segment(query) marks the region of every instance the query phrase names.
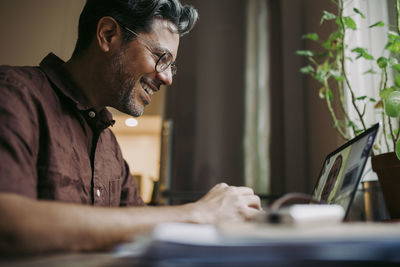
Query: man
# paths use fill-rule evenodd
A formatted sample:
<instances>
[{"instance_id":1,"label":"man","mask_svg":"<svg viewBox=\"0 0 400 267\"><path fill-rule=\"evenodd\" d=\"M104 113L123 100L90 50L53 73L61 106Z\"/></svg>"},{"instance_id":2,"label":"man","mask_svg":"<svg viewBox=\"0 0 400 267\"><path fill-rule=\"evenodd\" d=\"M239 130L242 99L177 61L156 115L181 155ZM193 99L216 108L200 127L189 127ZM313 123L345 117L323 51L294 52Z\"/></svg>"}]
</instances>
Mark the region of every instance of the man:
<instances>
[{"instance_id":1,"label":"man","mask_svg":"<svg viewBox=\"0 0 400 267\"><path fill-rule=\"evenodd\" d=\"M197 11L189 6L183 6L176 0L88 0L80 16L78 42L71 59L65 63L52 54L48 55L38 67L0 67L0 252L28 251L32 252L78 250L96 250L110 248L118 243L128 241L137 233L149 229L157 223L170 221L200 223L214 223L220 220L234 220L250 218L260 211L260 201L250 188L242 187L232 187L225 184L218 184L200 200L186 205L166 207L146 207L141 199L113 134L108 128L113 122L110 114L104 106L110 106L133 116L141 116L145 106L151 102L151 95L159 90L161 85L170 85L176 68L175 64L180 36L191 30L197 19Z\"/></svg>"}]
</instances>

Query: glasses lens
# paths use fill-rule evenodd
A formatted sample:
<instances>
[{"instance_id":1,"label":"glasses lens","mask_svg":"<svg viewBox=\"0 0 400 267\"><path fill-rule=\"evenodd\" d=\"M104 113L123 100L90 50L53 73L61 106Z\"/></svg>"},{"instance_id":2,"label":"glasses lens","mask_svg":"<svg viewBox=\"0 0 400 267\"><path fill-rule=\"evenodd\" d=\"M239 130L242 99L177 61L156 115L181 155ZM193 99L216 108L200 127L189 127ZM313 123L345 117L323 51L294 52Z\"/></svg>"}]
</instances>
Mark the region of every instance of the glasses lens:
<instances>
[{"instance_id":1,"label":"glasses lens","mask_svg":"<svg viewBox=\"0 0 400 267\"><path fill-rule=\"evenodd\" d=\"M172 61L172 55L169 53L164 53L159 59L157 62L156 67L156 71L158 72L162 72L164 71L171 65Z\"/></svg>"}]
</instances>

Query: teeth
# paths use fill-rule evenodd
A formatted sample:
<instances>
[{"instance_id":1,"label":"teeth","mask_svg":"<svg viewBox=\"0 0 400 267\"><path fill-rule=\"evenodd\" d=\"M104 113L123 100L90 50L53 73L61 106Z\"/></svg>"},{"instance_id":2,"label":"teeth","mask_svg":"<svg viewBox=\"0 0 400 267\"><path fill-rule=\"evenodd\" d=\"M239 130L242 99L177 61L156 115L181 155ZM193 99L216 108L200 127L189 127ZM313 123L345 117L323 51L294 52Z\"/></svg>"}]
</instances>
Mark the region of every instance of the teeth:
<instances>
[{"instance_id":1,"label":"teeth","mask_svg":"<svg viewBox=\"0 0 400 267\"><path fill-rule=\"evenodd\" d=\"M142 88L150 95L153 95L154 93L154 91L146 84L142 84Z\"/></svg>"}]
</instances>

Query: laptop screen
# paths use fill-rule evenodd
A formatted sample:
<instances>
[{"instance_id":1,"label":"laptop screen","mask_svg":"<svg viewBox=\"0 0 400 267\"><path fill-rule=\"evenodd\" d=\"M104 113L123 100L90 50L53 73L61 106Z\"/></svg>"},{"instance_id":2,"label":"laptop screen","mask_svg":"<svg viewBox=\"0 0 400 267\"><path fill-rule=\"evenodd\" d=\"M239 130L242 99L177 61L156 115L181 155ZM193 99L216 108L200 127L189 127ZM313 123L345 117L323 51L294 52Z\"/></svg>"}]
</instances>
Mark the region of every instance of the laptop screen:
<instances>
[{"instance_id":1,"label":"laptop screen","mask_svg":"<svg viewBox=\"0 0 400 267\"><path fill-rule=\"evenodd\" d=\"M327 156L325 160L317 182L313 192L313 197L319 201L323 201L329 204L338 204L342 206L346 212L345 219L347 216L353 199L362 175L366 163L368 158L376 136L379 124L376 124L342 146Z\"/></svg>"}]
</instances>

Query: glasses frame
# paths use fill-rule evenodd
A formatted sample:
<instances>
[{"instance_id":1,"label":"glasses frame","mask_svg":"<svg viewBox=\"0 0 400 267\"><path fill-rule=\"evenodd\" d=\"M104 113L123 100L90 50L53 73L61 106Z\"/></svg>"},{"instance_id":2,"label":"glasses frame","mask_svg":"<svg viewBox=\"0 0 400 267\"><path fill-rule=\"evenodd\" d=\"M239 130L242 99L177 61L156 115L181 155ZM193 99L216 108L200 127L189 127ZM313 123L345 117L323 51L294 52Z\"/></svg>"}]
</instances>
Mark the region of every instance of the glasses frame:
<instances>
[{"instance_id":1,"label":"glasses frame","mask_svg":"<svg viewBox=\"0 0 400 267\"><path fill-rule=\"evenodd\" d=\"M149 50L150 52L158 57L158 58L155 65L155 70L158 74L159 73L163 72L169 68L167 67L171 67L171 72L173 76L176 75L177 71L177 66L175 61L171 61L173 60L173 58L172 54L168 50L164 51L162 55L160 56L156 54L152 51ZM136 37L141 40L149 46L153 48L154 51L156 46L155 44L145 38L141 37L139 34L132 30L128 27L118 22L119 25L124 29L135 36ZM170 59L168 63L169 64L166 64L162 65L162 61L164 57L169 57Z\"/></svg>"}]
</instances>

